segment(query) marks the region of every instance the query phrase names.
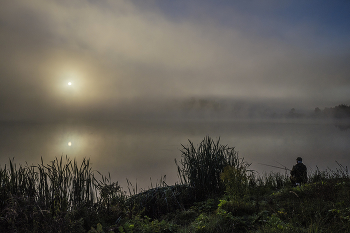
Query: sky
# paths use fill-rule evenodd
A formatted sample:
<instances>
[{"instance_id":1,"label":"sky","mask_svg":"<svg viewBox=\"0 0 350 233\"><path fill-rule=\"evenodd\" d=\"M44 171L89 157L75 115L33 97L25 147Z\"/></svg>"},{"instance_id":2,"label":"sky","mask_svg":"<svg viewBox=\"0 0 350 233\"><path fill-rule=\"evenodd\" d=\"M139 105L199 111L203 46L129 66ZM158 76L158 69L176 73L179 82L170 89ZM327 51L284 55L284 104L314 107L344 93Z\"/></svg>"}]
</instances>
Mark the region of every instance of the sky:
<instances>
[{"instance_id":1,"label":"sky","mask_svg":"<svg viewBox=\"0 0 350 233\"><path fill-rule=\"evenodd\" d=\"M189 103L208 102L225 103L225 107L239 104L280 109L302 108L309 109L331 107L340 104L350 104L350 1L287 1L275 0L259 1L169 0L85 0L19 0L13 1L3 0L0 4L0 121L39 121L73 119L110 119L173 114L179 117Z\"/></svg>"}]
</instances>

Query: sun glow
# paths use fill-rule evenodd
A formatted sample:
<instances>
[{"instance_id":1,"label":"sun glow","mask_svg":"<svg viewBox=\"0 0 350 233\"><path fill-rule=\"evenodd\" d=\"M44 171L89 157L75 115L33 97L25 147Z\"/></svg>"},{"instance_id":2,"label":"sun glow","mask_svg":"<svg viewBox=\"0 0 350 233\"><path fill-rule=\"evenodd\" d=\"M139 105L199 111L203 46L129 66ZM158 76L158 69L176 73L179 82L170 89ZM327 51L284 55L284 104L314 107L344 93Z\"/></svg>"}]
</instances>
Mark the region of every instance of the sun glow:
<instances>
[{"instance_id":1,"label":"sun glow","mask_svg":"<svg viewBox=\"0 0 350 233\"><path fill-rule=\"evenodd\" d=\"M70 142L68 142L68 146L71 146L73 144Z\"/></svg>"},{"instance_id":2,"label":"sun glow","mask_svg":"<svg viewBox=\"0 0 350 233\"><path fill-rule=\"evenodd\" d=\"M67 101L67 103L72 103L72 101L84 101L84 97L86 85L86 76L82 75L84 74L78 70L68 69L67 67L66 71L61 71L57 73L57 79L55 87L55 92L54 94L63 101ZM65 144L67 145L67 141Z\"/></svg>"}]
</instances>

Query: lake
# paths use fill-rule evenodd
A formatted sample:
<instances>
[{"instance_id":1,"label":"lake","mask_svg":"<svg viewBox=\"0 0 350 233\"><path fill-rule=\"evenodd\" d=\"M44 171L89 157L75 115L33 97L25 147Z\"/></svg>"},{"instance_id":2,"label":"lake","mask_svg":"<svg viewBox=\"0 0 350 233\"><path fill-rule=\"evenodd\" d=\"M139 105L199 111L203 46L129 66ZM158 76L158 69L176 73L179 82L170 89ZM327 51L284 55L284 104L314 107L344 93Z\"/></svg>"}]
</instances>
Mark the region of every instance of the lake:
<instances>
[{"instance_id":1,"label":"lake","mask_svg":"<svg viewBox=\"0 0 350 233\"><path fill-rule=\"evenodd\" d=\"M234 147L239 152L239 156L244 158L246 162L252 163L251 168L262 174L272 172L284 172L284 170L261 165L260 163L276 166L286 165L290 169L295 162L296 157L301 156L311 172L318 166L321 170L328 167L333 169L338 166L336 161L345 166L350 164L350 130L339 130L332 122L312 121L284 121L280 120L270 121L180 121L126 120L122 121L96 121L80 122L76 121L56 123L40 123L6 122L0 123L0 159L1 167L8 163L9 158L13 158L17 164L39 164L41 156L46 164L58 157L67 155L70 159L76 159L80 164L84 157L89 158L92 164L92 168L106 175L110 172L113 181L118 181L125 191L127 188L126 179L137 185L140 191L141 187L145 189L158 182L162 176L166 175L166 182L170 185L178 181L177 170L174 159L181 159L181 144L187 146L190 139L196 146L205 136L209 136L216 140L221 137L221 143Z\"/></svg>"}]
</instances>

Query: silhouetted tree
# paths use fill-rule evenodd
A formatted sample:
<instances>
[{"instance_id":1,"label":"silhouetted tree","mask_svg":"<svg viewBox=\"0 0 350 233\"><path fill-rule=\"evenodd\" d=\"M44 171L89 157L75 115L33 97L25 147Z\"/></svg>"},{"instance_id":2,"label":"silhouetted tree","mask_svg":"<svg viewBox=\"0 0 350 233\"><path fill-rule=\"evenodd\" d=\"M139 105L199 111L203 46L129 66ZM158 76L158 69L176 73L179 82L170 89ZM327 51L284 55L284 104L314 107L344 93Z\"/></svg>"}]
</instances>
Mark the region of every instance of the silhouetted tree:
<instances>
[{"instance_id":1,"label":"silhouetted tree","mask_svg":"<svg viewBox=\"0 0 350 233\"><path fill-rule=\"evenodd\" d=\"M350 116L350 106L344 104L340 104L342 105L335 106L333 112L334 110L334 117L337 118L349 118Z\"/></svg>"},{"instance_id":2,"label":"silhouetted tree","mask_svg":"<svg viewBox=\"0 0 350 233\"><path fill-rule=\"evenodd\" d=\"M299 113L296 113L296 112L295 108L292 108L287 115L287 117L295 118L298 117L302 117L303 115Z\"/></svg>"}]
</instances>

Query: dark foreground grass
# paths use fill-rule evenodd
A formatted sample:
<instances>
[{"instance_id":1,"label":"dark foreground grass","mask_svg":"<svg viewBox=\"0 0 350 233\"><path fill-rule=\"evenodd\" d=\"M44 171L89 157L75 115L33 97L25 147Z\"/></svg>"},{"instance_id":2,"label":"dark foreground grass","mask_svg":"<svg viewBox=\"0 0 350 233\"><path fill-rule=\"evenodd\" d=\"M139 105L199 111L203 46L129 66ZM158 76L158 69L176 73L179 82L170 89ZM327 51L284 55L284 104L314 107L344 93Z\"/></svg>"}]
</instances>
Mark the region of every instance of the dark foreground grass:
<instances>
[{"instance_id":1,"label":"dark foreground grass","mask_svg":"<svg viewBox=\"0 0 350 233\"><path fill-rule=\"evenodd\" d=\"M218 144L207 136L197 148L191 143L188 147L184 146L182 159L178 165L179 174L183 183L169 186L163 181L155 187L138 193L123 192L117 183L112 183L109 177L94 173L88 160L83 160L81 164L62 157L47 164L41 163L35 166L18 166L12 161L0 169L0 232L180 232L184 233L195 232L250 232L350 232L350 179L347 168L339 164L338 169L321 171L317 170L309 174L309 183L299 187L292 187L287 174L272 173L260 176L249 169L249 165L239 158L234 149Z\"/></svg>"}]
</instances>

